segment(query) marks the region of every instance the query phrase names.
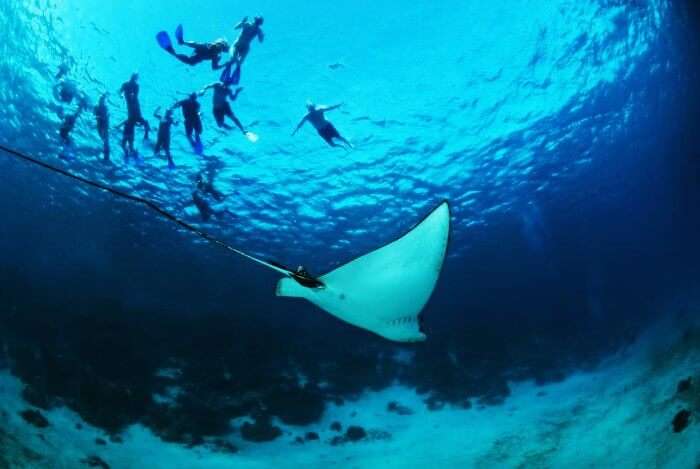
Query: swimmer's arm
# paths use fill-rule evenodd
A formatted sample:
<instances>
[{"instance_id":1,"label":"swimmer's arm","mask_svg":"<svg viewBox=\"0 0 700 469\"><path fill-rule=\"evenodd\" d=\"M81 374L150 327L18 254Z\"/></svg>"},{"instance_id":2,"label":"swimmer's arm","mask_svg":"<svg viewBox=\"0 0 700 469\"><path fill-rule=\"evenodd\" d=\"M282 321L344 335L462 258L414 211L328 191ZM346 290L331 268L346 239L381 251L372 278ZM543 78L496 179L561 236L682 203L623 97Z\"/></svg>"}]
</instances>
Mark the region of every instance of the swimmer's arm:
<instances>
[{"instance_id":1,"label":"swimmer's arm","mask_svg":"<svg viewBox=\"0 0 700 469\"><path fill-rule=\"evenodd\" d=\"M240 29L244 26L243 25L247 23L248 18L246 15L235 27L234 25L234 29Z\"/></svg>"},{"instance_id":2,"label":"swimmer's arm","mask_svg":"<svg viewBox=\"0 0 700 469\"><path fill-rule=\"evenodd\" d=\"M258 31L257 36L260 43L263 43L264 39L264 32L261 30L263 29L258 29Z\"/></svg>"},{"instance_id":3,"label":"swimmer's arm","mask_svg":"<svg viewBox=\"0 0 700 469\"><path fill-rule=\"evenodd\" d=\"M329 106L321 106L320 105L319 110L326 112L324 111L331 111L340 108L343 104L344 103L340 103L335 105Z\"/></svg>"},{"instance_id":4,"label":"swimmer's arm","mask_svg":"<svg viewBox=\"0 0 700 469\"><path fill-rule=\"evenodd\" d=\"M212 83L207 85L198 92L199 97L200 96L204 96L208 90L213 88L216 84L217 83Z\"/></svg>"},{"instance_id":5,"label":"swimmer's arm","mask_svg":"<svg viewBox=\"0 0 700 469\"><path fill-rule=\"evenodd\" d=\"M293 137L308 119L308 115L306 115L299 123L296 127L292 134Z\"/></svg>"},{"instance_id":6,"label":"swimmer's arm","mask_svg":"<svg viewBox=\"0 0 700 469\"><path fill-rule=\"evenodd\" d=\"M229 63L228 61L222 64L220 62L221 57L222 56L218 55L211 59L211 64L212 70L218 70L223 68Z\"/></svg>"},{"instance_id":7,"label":"swimmer's arm","mask_svg":"<svg viewBox=\"0 0 700 469\"><path fill-rule=\"evenodd\" d=\"M243 89L243 87L238 87L235 92L228 91L228 94L231 100L234 101L236 100L239 94Z\"/></svg>"},{"instance_id":8,"label":"swimmer's arm","mask_svg":"<svg viewBox=\"0 0 700 469\"><path fill-rule=\"evenodd\" d=\"M155 110L153 116L158 119L160 119L162 118L160 112L161 107L159 105Z\"/></svg>"}]
</instances>

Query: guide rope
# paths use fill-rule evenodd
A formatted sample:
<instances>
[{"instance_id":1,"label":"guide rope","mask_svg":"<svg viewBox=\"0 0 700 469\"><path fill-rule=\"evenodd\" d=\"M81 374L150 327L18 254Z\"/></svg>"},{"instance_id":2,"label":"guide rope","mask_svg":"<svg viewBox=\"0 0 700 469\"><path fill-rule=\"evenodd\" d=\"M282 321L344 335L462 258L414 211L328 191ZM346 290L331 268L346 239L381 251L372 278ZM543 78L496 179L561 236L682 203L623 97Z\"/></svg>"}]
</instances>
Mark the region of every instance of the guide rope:
<instances>
[{"instance_id":1,"label":"guide rope","mask_svg":"<svg viewBox=\"0 0 700 469\"><path fill-rule=\"evenodd\" d=\"M16 150L0 144L0 150L6 154L16 158L41 167L48 170L101 190L105 191L114 195L143 205L167 219L175 223L181 227L210 242L238 255L283 274L295 278L295 273L280 266L275 265L259 259L224 242L180 219L162 208L152 201L114 188L89 179L52 165Z\"/></svg>"}]
</instances>

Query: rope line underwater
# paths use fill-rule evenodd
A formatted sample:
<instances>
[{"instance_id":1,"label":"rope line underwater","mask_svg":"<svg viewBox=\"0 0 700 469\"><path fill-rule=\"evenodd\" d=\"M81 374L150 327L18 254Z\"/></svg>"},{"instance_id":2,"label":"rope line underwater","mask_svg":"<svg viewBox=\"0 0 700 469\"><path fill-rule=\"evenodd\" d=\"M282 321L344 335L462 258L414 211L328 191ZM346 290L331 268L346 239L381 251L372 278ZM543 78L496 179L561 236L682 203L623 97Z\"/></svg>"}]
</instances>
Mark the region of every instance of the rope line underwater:
<instances>
[{"instance_id":1,"label":"rope line underwater","mask_svg":"<svg viewBox=\"0 0 700 469\"><path fill-rule=\"evenodd\" d=\"M114 195L143 205L170 221L206 240L225 249L284 275L292 277L304 286L319 287L322 283L304 273L297 273L281 266L270 263L257 258L226 243L180 219L150 200L119 190L70 172L47 163L19 151L0 144L0 150L6 154L90 186L105 191Z\"/></svg>"}]
</instances>

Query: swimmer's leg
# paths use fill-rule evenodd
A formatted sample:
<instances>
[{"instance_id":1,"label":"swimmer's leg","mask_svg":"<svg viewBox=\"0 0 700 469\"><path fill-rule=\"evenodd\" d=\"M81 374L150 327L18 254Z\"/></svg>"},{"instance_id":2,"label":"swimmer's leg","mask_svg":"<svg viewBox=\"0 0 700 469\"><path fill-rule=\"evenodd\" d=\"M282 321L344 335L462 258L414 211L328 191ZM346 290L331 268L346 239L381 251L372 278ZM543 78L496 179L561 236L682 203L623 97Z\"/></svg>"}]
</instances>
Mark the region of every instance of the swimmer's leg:
<instances>
[{"instance_id":1,"label":"swimmer's leg","mask_svg":"<svg viewBox=\"0 0 700 469\"><path fill-rule=\"evenodd\" d=\"M169 141L165 141L164 143L163 141L163 148L165 152L168 163L168 167L172 169L173 168L175 168L175 165L171 155L170 148L170 143Z\"/></svg>"},{"instance_id":2,"label":"swimmer's leg","mask_svg":"<svg viewBox=\"0 0 700 469\"><path fill-rule=\"evenodd\" d=\"M228 130L232 129L231 128L231 127L226 124L224 120L226 115L224 111L222 109L218 108L213 111L215 121L216 123L219 128L224 128Z\"/></svg>"},{"instance_id":3,"label":"swimmer's leg","mask_svg":"<svg viewBox=\"0 0 700 469\"><path fill-rule=\"evenodd\" d=\"M332 136L329 136L321 134L321 136L328 145L332 147L338 147L339 145L334 141Z\"/></svg>"},{"instance_id":4,"label":"swimmer's leg","mask_svg":"<svg viewBox=\"0 0 700 469\"><path fill-rule=\"evenodd\" d=\"M148 121L144 118L141 116L136 122L140 124L144 127L144 140L148 140L148 138L150 130L150 125Z\"/></svg>"},{"instance_id":5,"label":"swimmer's leg","mask_svg":"<svg viewBox=\"0 0 700 469\"><path fill-rule=\"evenodd\" d=\"M352 144L345 138L340 135L337 135L335 138L341 141L347 149L351 149L354 148Z\"/></svg>"},{"instance_id":6,"label":"swimmer's leg","mask_svg":"<svg viewBox=\"0 0 700 469\"><path fill-rule=\"evenodd\" d=\"M239 120L231 110L229 108L227 115L234 123L239 129L244 135L246 131Z\"/></svg>"}]
</instances>

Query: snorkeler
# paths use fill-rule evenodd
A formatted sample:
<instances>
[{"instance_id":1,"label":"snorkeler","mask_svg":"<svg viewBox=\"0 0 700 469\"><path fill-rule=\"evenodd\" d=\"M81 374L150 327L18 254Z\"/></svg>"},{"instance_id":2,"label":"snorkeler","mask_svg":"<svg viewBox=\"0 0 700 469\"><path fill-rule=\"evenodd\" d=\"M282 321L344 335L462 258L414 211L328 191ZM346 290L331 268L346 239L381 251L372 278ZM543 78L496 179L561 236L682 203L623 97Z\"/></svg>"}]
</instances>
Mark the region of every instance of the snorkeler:
<instances>
[{"instance_id":1,"label":"snorkeler","mask_svg":"<svg viewBox=\"0 0 700 469\"><path fill-rule=\"evenodd\" d=\"M265 22L263 16L256 16L251 23L246 15L234 28L241 30L231 49L232 58L226 63L225 68L221 75L220 80L225 83L238 84L240 80L240 69L250 50L250 45L256 37L261 44L264 40L264 34L260 26Z\"/></svg>"},{"instance_id":2,"label":"snorkeler","mask_svg":"<svg viewBox=\"0 0 700 469\"><path fill-rule=\"evenodd\" d=\"M130 156L137 158L138 155L134 147L135 130L136 122L129 119L127 119L117 126L117 128L123 127L123 131L121 143L121 146L124 152L124 156L125 162L129 160Z\"/></svg>"},{"instance_id":3,"label":"snorkeler","mask_svg":"<svg viewBox=\"0 0 700 469\"><path fill-rule=\"evenodd\" d=\"M98 103L94 109L94 114L96 121L96 125L97 131L103 143L103 153L105 161L109 160L110 156L109 135L109 112L106 104L107 94L105 93L100 96Z\"/></svg>"},{"instance_id":4,"label":"snorkeler","mask_svg":"<svg viewBox=\"0 0 700 469\"><path fill-rule=\"evenodd\" d=\"M168 167L172 169L175 165L172 159L170 150L171 134L171 129L172 125L177 124L173 118L173 110L168 108L162 117L159 112L160 108L159 106L154 113L154 115L159 121L157 140L154 149L154 155L159 156L161 149L164 150L168 163Z\"/></svg>"},{"instance_id":5,"label":"snorkeler","mask_svg":"<svg viewBox=\"0 0 700 469\"><path fill-rule=\"evenodd\" d=\"M68 65L62 63L55 77L57 81L53 88L53 95L56 100L66 104L72 103L74 99L78 98L79 100L84 102L86 98L79 90L76 82L72 80L67 76L70 69Z\"/></svg>"},{"instance_id":6,"label":"snorkeler","mask_svg":"<svg viewBox=\"0 0 700 469\"><path fill-rule=\"evenodd\" d=\"M120 92L124 97L127 107L128 120L133 121L134 125L139 124L144 126L144 140L148 139L150 128L148 121L144 119L141 111L139 99L139 88L138 81L139 77L138 73L133 73L130 78L130 80L121 85Z\"/></svg>"},{"instance_id":7,"label":"snorkeler","mask_svg":"<svg viewBox=\"0 0 700 469\"><path fill-rule=\"evenodd\" d=\"M203 146L201 140L201 135L203 128L200 113L200 104L197 99L197 93L191 93L187 99L178 102L172 106L172 109L179 107L181 108L185 127L186 135L188 140L197 154L201 154L203 151Z\"/></svg>"},{"instance_id":8,"label":"snorkeler","mask_svg":"<svg viewBox=\"0 0 700 469\"><path fill-rule=\"evenodd\" d=\"M308 113L299 123L292 134L292 136L296 134L298 130L302 127L304 123L308 121L316 129L318 133L330 146L335 147L341 146L346 149L352 148L352 144L348 140L341 136L335 127L325 117L325 112L339 108L342 104L330 106L316 105L307 101L307 107ZM344 144L339 146L334 140L338 140Z\"/></svg>"},{"instance_id":9,"label":"snorkeler","mask_svg":"<svg viewBox=\"0 0 700 469\"><path fill-rule=\"evenodd\" d=\"M161 31L156 35L156 39L161 48L185 64L193 66L205 61L211 61L212 70L220 69L224 66L219 64L221 59L221 55L229 49L229 44L223 39L218 39L210 43L199 43L192 41L184 41L183 30L182 25L178 25L175 33L176 39L179 45L187 46L194 49L192 55L181 54L176 52L174 48L171 40L167 32Z\"/></svg>"},{"instance_id":10,"label":"snorkeler","mask_svg":"<svg viewBox=\"0 0 700 469\"><path fill-rule=\"evenodd\" d=\"M260 26L264 23L264 18L261 16L256 16L252 22L248 22L248 18L246 15L233 29L240 29L241 31L232 48L232 60L240 65L243 63L249 52L252 41L257 37L261 44L264 40L264 34Z\"/></svg>"},{"instance_id":11,"label":"snorkeler","mask_svg":"<svg viewBox=\"0 0 700 469\"><path fill-rule=\"evenodd\" d=\"M195 181L196 189L201 192L209 195L217 201L222 201L225 197L223 193L216 189L213 184L213 177L205 178L201 172L197 174Z\"/></svg>"},{"instance_id":12,"label":"snorkeler","mask_svg":"<svg viewBox=\"0 0 700 469\"><path fill-rule=\"evenodd\" d=\"M203 96L209 88L213 90L213 114L218 127L230 130L233 128L225 122L225 117L229 117L243 134L247 136L247 132L233 112L229 100L234 101L237 99L238 95L243 89L242 87L237 88L235 92L231 92L230 85L222 82L217 82L206 86L199 92L199 96Z\"/></svg>"},{"instance_id":13,"label":"snorkeler","mask_svg":"<svg viewBox=\"0 0 700 469\"><path fill-rule=\"evenodd\" d=\"M63 143L67 147L72 146L73 141L70 135L72 132L78 119L82 113L85 107L85 103L81 102L75 112L64 117L63 121L59 130L59 134Z\"/></svg>"},{"instance_id":14,"label":"snorkeler","mask_svg":"<svg viewBox=\"0 0 700 469\"><path fill-rule=\"evenodd\" d=\"M202 193L199 189L195 189L192 193L192 201L198 210L203 221L208 221L211 217L213 215L219 218L223 217L224 215L228 215L235 218L235 215L227 209L214 209L211 205L206 199Z\"/></svg>"}]
</instances>

